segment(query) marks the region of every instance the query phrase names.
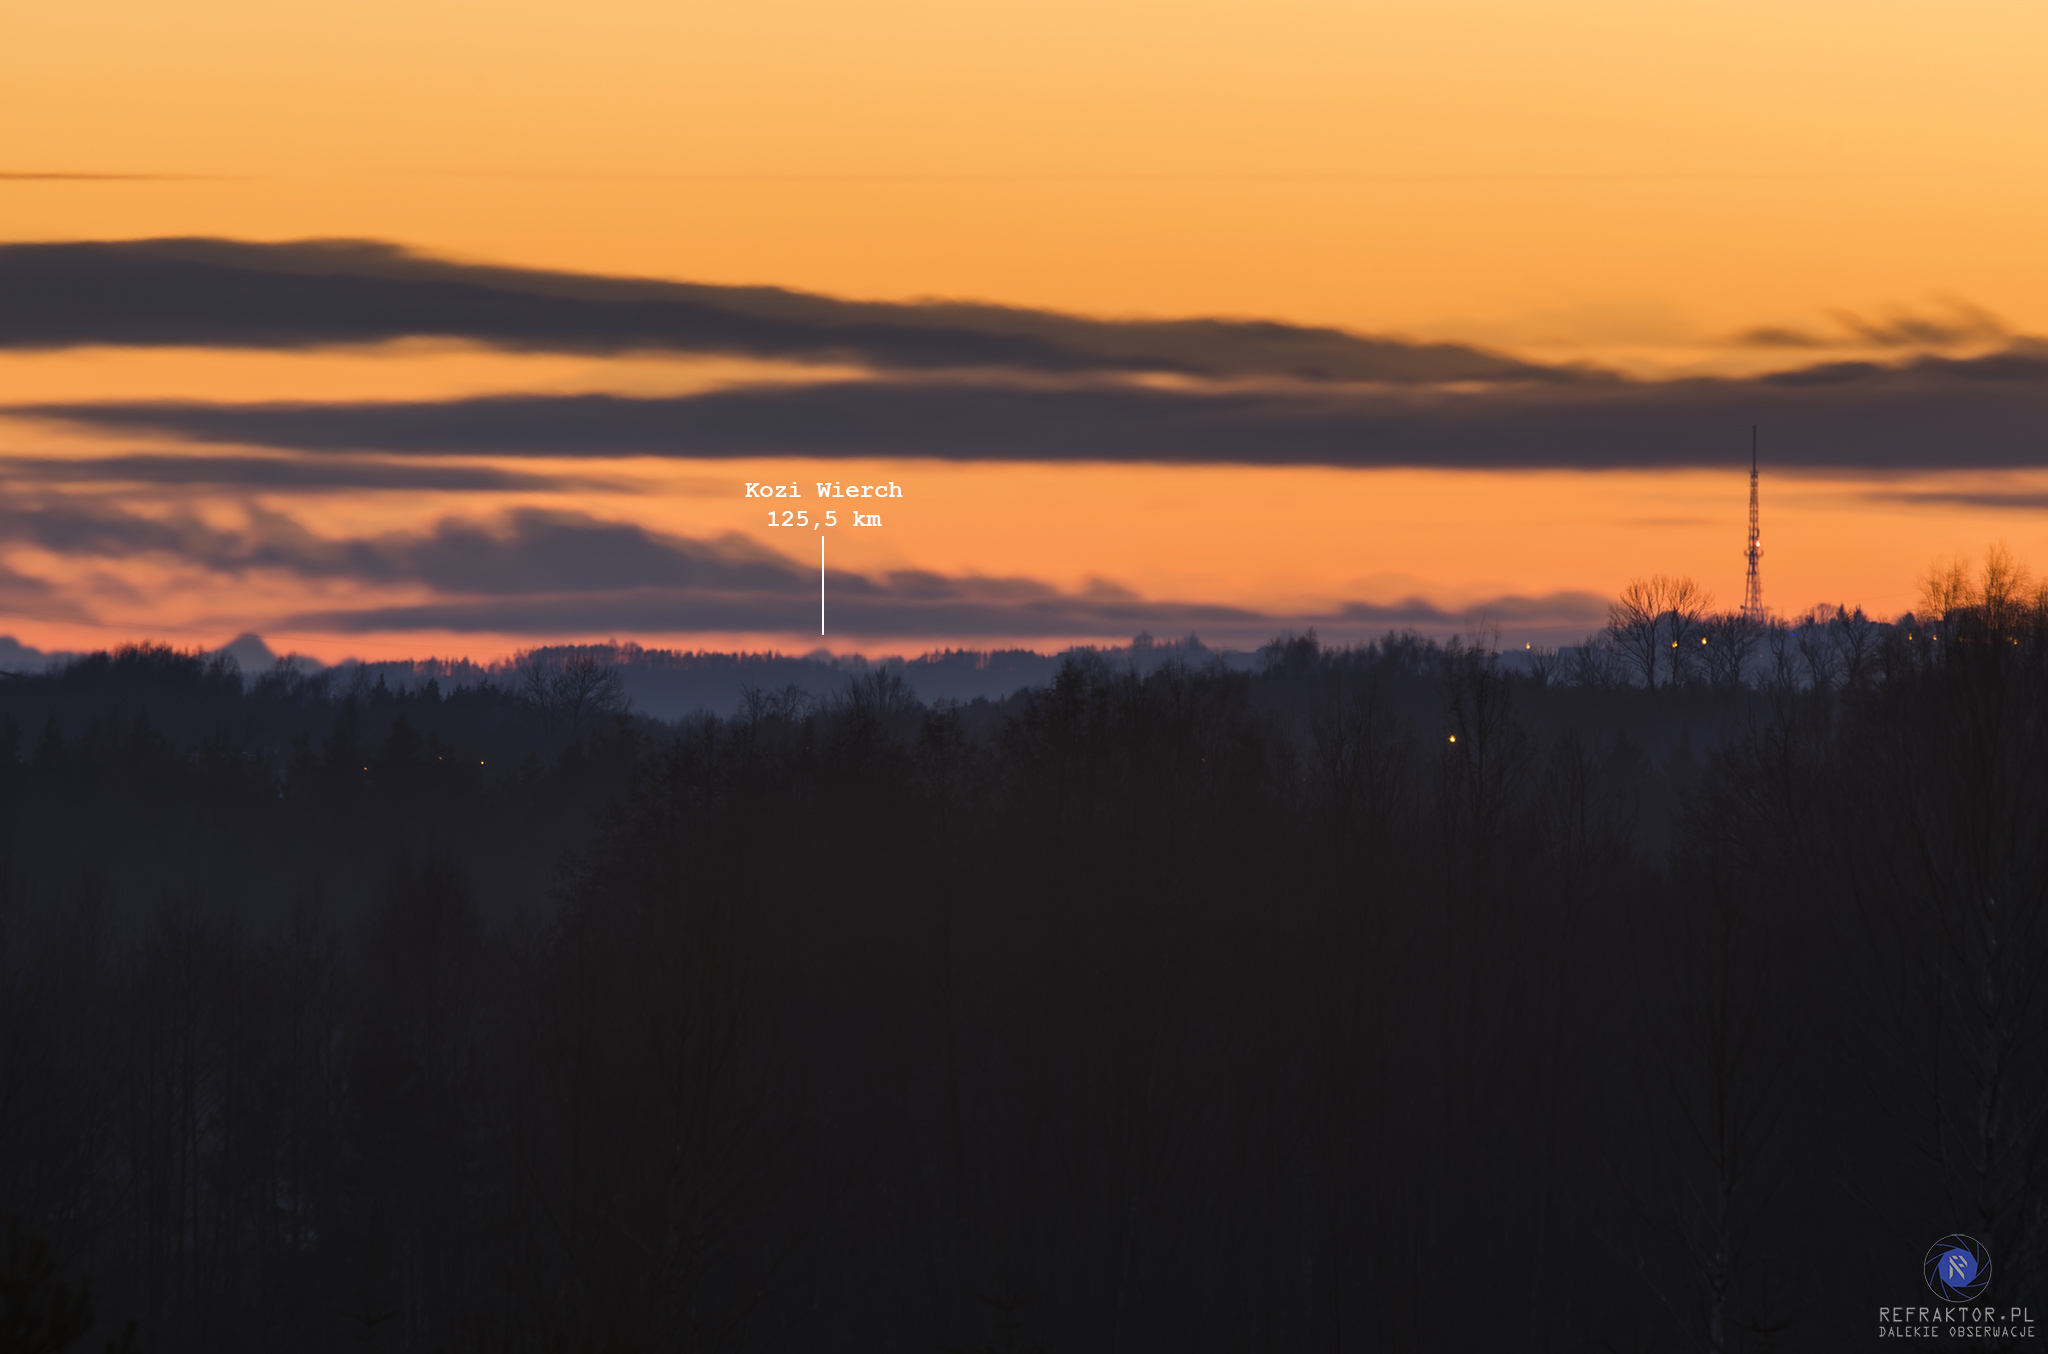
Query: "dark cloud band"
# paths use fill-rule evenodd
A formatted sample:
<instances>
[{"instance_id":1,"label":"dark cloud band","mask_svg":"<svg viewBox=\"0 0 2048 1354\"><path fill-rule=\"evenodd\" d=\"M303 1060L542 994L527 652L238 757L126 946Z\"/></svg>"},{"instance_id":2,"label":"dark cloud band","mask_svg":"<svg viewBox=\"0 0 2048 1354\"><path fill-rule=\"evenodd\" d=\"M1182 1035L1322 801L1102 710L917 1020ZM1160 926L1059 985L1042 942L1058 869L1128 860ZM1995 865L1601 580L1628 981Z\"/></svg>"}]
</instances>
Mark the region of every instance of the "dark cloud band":
<instances>
[{"instance_id":1,"label":"dark cloud band","mask_svg":"<svg viewBox=\"0 0 2048 1354\"><path fill-rule=\"evenodd\" d=\"M592 482L478 465L417 465L358 458L311 458L292 456L130 455L74 458L0 458L0 480L55 484L139 484L157 486L188 486L251 491L306 491L330 489L467 492L561 490L588 487Z\"/></svg>"},{"instance_id":2,"label":"dark cloud band","mask_svg":"<svg viewBox=\"0 0 2048 1354\"><path fill-rule=\"evenodd\" d=\"M598 353L658 350L921 371L993 368L1052 374L1159 372L1214 378L1275 378L1352 382L1571 381L1583 373L1532 364L1464 345L1401 342L1319 327L1227 319L1111 320L1026 309L954 302L872 303L766 287L715 286L475 265L429 258L376 242L334 240L263 245L216 238L0 245L0 348L41 349L88 345L191 346L292 349L429 337L470 341L511 350Z\"/></svg>"},{"instance_id":3,"label":"dark cloud band","mask_svg":"<svg viewBox=\"0 0 2048 1354\"><path fill-rule=\"evenodd\" d=\"M1301 387L1217 391L1118 384L1058 385L936 381L846 381L797 386L748 386L680 397L499 397L434 403L45 405L6 411L118 432L321 453L459 456L745 458L932 457L968 461L1112 461L1211 464L1593 469L1725 465L1747 459L1749 425L1762 424L1772 465L1877 470L2034 467L2048 463L2048 352L2022 349L1969 360L1925 359L1902 366L1835 364L1770 377L1451 392L1341 391Z\"/></svg>"}]
</instances>

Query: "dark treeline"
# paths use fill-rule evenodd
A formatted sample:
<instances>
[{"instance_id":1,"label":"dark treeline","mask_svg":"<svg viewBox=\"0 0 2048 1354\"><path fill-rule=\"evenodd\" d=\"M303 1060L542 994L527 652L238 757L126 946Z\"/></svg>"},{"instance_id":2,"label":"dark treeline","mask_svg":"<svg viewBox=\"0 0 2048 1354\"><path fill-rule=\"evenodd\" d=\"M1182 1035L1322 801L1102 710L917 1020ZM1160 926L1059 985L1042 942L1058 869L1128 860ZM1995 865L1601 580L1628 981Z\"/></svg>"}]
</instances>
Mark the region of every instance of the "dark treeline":
<instances>
[{"instance_id":1,"label":"dark treeline","mask_svg":"<svg viewBox=\"0 0 2048 1354\"><path fill-rule=\"evenodd\" d=\"M298 655L278 656L256 635L243 635L218 653L238 660L238 671L275 681L284 673L319 677L336 690L356 684L404 693L433 682L438 692L488 685L518 688L528 667L594 659L616 671L622 692L637 713L670 720L696 712L730 710L751 686L781 691L793 686L823 700L853 679L879 669L894 669L926 700L1000 699L1026 686L1049 683L1066 655L1023 650L942 649L912 657L835 655L820 649L809 654L708 652L649 649L631 641L541 646L483 664L470 659L348 660L334 669ZM1128 646L1073 651L1103 653L1114 661L1149 669L1173 659L1201 663L1213 658L1248 667L1253 655L1236 651L1213 652L1196 637L1161 642L1141 633ZM38 673L67 663L78 655L37 651L0 634L0 672Z\"/></svg>"},{"instance_id":2,"label":"dark treeline","mask_svg":"<svg viewBox=\"0 0 2048 1354\"><path fill-rule=\"evenodd\" d=\"M1587 658L1510 668L1484 646L1396 637L1356 649L1278 640L1255 671L1071 657L1050 684L995 703L924 705L893 671L862 675L831 700L752 691L729 718L635 722L603 668L562 663L503 686L394 692L280 675L246 684L221 662L139 649L0 684L0 1211L9 1221L0 1301L63 1309L83 1349L124 1335L143 1351L1193 1350L1838 1350L1871 1344L1879 1305L1925 1304L1922 1252L1955 1230L1989 1245L1996 1303L2042 1310L2048 927L2048 609L1991 571L1899 626L1810 617L1732 676ZM1801 638L1857 647L1855 666L1764 661Z\"/></svg>"}]
</instances>

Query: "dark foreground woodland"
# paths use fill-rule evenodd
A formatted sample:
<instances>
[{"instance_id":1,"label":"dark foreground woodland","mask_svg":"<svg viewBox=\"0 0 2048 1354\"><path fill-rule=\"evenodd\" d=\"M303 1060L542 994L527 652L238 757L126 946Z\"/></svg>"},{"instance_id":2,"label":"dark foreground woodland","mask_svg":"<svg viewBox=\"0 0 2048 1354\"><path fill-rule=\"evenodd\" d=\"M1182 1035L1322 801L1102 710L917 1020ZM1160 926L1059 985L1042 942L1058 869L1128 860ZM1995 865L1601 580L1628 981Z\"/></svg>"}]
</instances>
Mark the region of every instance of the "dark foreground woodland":
<instances>
[{"instance_id":1,"label":"dark foreground woodland","mask_svg":"<svg viewBox=\"0 0 2048 1354\"><path fill-rule=\"evenodd\" d=\"M732 717L661 725L622 713L603 687L352 689L282 671L248 683L220 662L143 648L0 682L0 1303L49 1314L78 1347L179 1351L1262 1351L1841 1350L1875 1345L1879 1306L1931 1303L1919 1265L1936 1237L1963 1231L1990 1248L1993 1303L2048 1314L2048 616L2034 603L1981 597L1896 628L1823 617L1728 677L1591 660L1512 673L1482 647L1396 638L1356 651L1277 641L1256 672L1070 660L1051 685L993 703L928 707L885 671L825 702L753 692Z\"/></svg>"}]
</instances>

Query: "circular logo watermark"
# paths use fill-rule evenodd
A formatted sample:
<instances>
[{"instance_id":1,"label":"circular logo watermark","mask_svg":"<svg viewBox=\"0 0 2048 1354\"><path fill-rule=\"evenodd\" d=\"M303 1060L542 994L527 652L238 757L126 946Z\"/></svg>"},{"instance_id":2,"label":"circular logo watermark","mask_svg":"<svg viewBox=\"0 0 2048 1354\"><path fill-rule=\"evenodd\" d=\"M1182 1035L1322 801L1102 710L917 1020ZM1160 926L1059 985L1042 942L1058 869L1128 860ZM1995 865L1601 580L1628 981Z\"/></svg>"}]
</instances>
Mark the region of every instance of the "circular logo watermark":
<instances>
[{"instance_id":1,"label":"circular logo watermark","mask_svg":"<svg viewBox=\"0 0 2048 1354\"><path fill-rule=\"evenodd\" d=\"M1990 1283L1992 1267L1988 1252L1980 1242L1963 1234L1950 1234L1935 1242L1928 1250L1923 1262L1923 1271L1928 1287L1938 1299L1946 1303L1967 1303L1978 1297Z\"/></svg>"}]
</instances>

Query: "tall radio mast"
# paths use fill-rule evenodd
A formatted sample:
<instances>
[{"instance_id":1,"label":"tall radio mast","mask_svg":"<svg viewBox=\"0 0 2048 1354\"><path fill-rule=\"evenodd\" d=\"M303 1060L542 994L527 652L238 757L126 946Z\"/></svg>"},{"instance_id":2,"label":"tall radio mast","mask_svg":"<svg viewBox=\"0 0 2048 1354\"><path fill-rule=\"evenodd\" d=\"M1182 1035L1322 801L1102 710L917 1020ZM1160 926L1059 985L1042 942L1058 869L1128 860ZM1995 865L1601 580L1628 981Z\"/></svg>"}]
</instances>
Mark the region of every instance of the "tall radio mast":
<instances>
[{"instance_id":1,"label":"tall radio mast","mask_svg":"<svg viewBox=\"0 0 2048 1354\"><path fill-rule=\"evenodd\" d=\"M1757 448L1757 428L1752 425L1752 469L1750 481L1748 545L1746 550L1747 574L1742 612L1751 621L1763 621L1764 613L1760 576L1760 560L1762 552L1760 541Z\"/></svg>"}]
</instances>

